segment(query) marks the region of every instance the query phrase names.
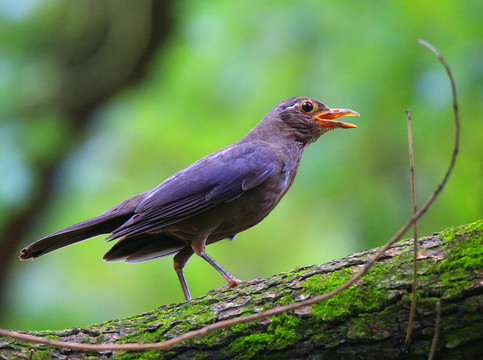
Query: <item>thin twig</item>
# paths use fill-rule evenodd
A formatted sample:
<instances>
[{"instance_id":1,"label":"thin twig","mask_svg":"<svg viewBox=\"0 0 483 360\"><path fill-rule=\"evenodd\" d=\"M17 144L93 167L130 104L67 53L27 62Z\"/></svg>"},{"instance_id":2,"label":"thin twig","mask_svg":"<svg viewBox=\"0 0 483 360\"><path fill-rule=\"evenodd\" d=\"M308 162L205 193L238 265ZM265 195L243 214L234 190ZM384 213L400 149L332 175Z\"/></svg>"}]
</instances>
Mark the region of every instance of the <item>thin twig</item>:
<instances>
[{"instance_id":1,"label":"thin twig","mask_svg":"<svg viewBox=\"0 0 483 360\"><path fill-rule=\"evenodd\" d=\"M413 224L414 233L413 238L414 245L413 266L413 273L412 296L410 313L405 343L408 344L411 342L411 337L416 309L417 299L416 295L417 287L418 256L419 248L418 243L417 220ZM409 151L410 169L411 177L412 199L412 213L415 214L417 210L416 197L416 186L415 171L414 160L413 141L410 110L406 110L407 123L408 129L408 143Z\"/></svg>"},{"instance_id":2,"label":"thin twig","mask_svg":"<svg viewBox=\"0 0 483 360\"><path fill-rule=\"evenodd\" d=\"M428 360L432 360L434 356L436 349L437 343L439 336L440 327L441 313L441 305L440 301L436 301L436 306L435 328L431 345L430 352L428 356Z\"/></svg>"},{"instance_id":3,"label":"thin twig","mask_svg":"<svg viewBox=\"0 0 483 360\"><path fill-rule=\"evenodd\" d=\"M453 103L453 110L455 123L454 144L451 160L450 164L443 178L443 179L434 192L423 206L422 208L425 208L424 213L428 208L427 204L431 204L439 194L444 186L445 186L454 167L459 150L460 130L459 108L458 106L456 86L455 80L449 66L445 60L436 48L431 44L423 39L419 39L418 43L426 47L436 55L445 69L450 80L451 87L452 91Z\"/></svg>"},{"instance_id":4,"label":"thin twig","mask_svg":"<svg viewBox=\"0 0 483 360\"><path fill-rule=\"evenodd\" d=\"M188 332L172 339L161 342L146 344L133 343L131 344L113 344L105 345L85 344L57 341L11 331L0 329L0 336L6 336L20 340L63 348L93 352L106 351L135 351L151 349L168 349L176 344L208 333L217 330L233 326L233 325L256 321L316 303L330 298L342 291L350 287L365 275L373 265L396 241L400 240L402 236L411 226L416 221L426 212L440 193L446 184L453 169L459 149L459 141L460 127L455 84L451 71L449 67L436 49L430 44L422 40L417 41L432 51L440 60L447 72L451 82L453 98L453 105L455 124L455 143L450 164L441 182L419 211L416 212L397 232L384 246L379 249L373 257L366 262L359 272L354 275L346 282L337 288L326 293L297 303L273 308L264 312L222 321L204 327L200 329Z\"/></svg>"}]
</instances>

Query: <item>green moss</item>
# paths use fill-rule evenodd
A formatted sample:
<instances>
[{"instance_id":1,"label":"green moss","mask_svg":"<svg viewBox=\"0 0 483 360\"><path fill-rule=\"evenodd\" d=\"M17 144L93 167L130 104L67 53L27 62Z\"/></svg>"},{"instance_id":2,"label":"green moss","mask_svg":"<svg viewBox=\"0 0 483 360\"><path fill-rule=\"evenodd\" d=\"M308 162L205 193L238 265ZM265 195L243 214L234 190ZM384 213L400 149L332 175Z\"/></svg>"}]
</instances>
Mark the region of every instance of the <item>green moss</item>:
<instances>
[{"instance_id":1,"label":"green moss","mask_svg":"<svg viewBox=\"0 0 483 360\"><path fill-rule=\"evenodd\" d=\"M479 221L474 223L470 224L465 227L459 227L443 231L440 235L442 239L450 240L453 244L449 249L448 256L446 256L444 261L440 263L440 266L448 270L453 270L457 269L466 270L475 270L480 269L483 262L483 221Z\"/></svg>"},{"instance_id":2,"label":"green moss","mask_svg":"<svg viewBox=\"0 0 483 360\"><path fill-rule=\"evenodd\" d=\"M393 326L397 327L399 319L395 314L392 307L387 307L379 312L361 314L356 317L351 318L348 324L347 338L354 340L366 340L375 341L384 340L389 335L387 330Z\"/></svg>"},{"instance_id":3,"label":"green moss","mask_svg":"<svg viewBox=\"0 0 483 360\"><path fill-rule=\"evenodd\" d=\"M171 351L155 350L146 350L148 351L136 352L122 352L113 354L112 358L115 359L131 360L158 359L168 358L172 357L175 353Z\"/></svg>"},{"instance_id":4,"label":"green moss","mask_svg":"<svg viewBox=\"0 0 483 360\"><path fill-rule=\"evenodd\" d=\"M210 356L209 355L205 353L198 353L195 355L195 359L200 359L198 360L206 359Z\"/></svg>"},{"instance_id":5,"label":"green moss","mask_svg":"<svg viewBox=\"0 0 483 360\"><path fill-rule=\"evenodd\" d=\"M273 334L263 333L255 333L253 334L244 336L236 338L230 345L229 348L230 349L229 353L234 354L232 353L238 354L242 358L248 358L256 356L260 351L264 349L274 341L274 337Z\"/></svg>"},{"instance_id":6,"label":"green moss","mask_svg":"<svg viewBox=\"0 0 483 360\"><path fill-rule=\"evenodd\" d=\"M326 321L340 320L341 317L344 318L355 312L365 312L374 311L385 302L385 294L379 289L377 285L380 280L390 276L391 269L388 265L376 263L368 274L363 278L363 282L357 286L353 286L348 289L325 301L312 305L315 316L321 317ZM334 289L346 282L353 274L350 269L344 269L328 274L312 277L307 280L304 285L304 290L312 294L317 295L325 293Z\"/></svg>"},{"instance_id":7,"label":"green moss","mask_svg":"<svg viewBox=\"0 0 483 360\"><path fill-rule=\"evenodd\" d=\"M326 348L330 348L335 347L339 345L342 338L345 338L346 334L347 334L348 330L347 326L343 325L338 325L338 331L333 331L333 329L328 330L321 327L319 332L311 336L311 342L316 343L322 344Z\"/></svg>"},{"instance_id":8,"label":"green moss","mask_svg":"<svg viewBox=\"0 0 483 360\"><path fill-rule=\"evenodd\" d=\"M461 289L469 288L473 285L469 280L473 272L483 268L483 221L481 220L474 223L464 226L447 229L440 233L440 237L448 241L448 252L441 261L436 264L434 268L429 271L440 275L438 279L445 288L445 293L442 298L447 298L457 294L461 293Z\"/></svg>"},{"instance_id":9,"label":"green moss","mask_svg":"<svg viewBox=\"0 0 483 360\"><path fill-rule=\"evenodd\" d=\"M123 336L118 342L121 343L152 343L162 341L166 339L201 327L215 320L215 316L209 304L213 302L206 298L176 306L164 306L157 309L153 314L149 314L150 320L146 320L146 317L141 316L132 333ZM169 357L170 351L163 350L134 353L128 352L121 352L113 355L113 358L122 359L144 359ZM220 334L216 332L203 338L203 343L210 344L216 340ZM146 331L146 329L151 329L151 331Z\"/></svg>"},{"instance_id":10,"label":"green moss","mask_svg":"<svg viewBox=\"0 0 483 360\"><path fill-rule=\"evenodd\" d=\"M454 227L443 230L440 234L440 237L445 238L452 238L451 234L454 235L454 234L463 233L483 232L483 220L478 220L474 222L469 224Z\"/></svg>"},{"instance_id":11,"label":"green moss","mask_svg":"<svg viewBox=\"0 0 483 360\"><path fill-rule=\"evenodd\" d=\"M36 348L33 354L32 359L33 360L43 360L52 359L53 357L54 349L52 348L50 349L46 348L45 350L43 349Z\"/></svg>"},{"instance_id":12,"label":"green moss","mask_svg":"<svg viewBox=\"0 0 483 360\"><path fill-rule=\"evenodd\" d=\"M236 354L241 358L246 358L259 357L259 353L265 349L283 349L298 342L304 332L301 326L300 320L294 315L285 313L272 318L265 332L253 331L253 324L242 324L236 325L231 329L235 334L236 338L229 345L226 351L227 354Z\"/></svg>"},{"instance_id":13,"label":"green moss","mask_svg":"<svg viewBox=\"0 0 483 360\"><path fill-rule=\"evenodd\" d=\"M463 343L466 343L476 339L481 339L483 336L483 326L481 323L481 319L477 316L477 320L473 322L469 322L467 326L461 328L456 330L453 330L444 335L445 341L448 347L453 348Z\"/></svg>"},{"instance_id":14,"label":"green moss","mask_svg":"<svg viewBox=\"0 0 483 360\"><path fill-rule=\"evenodd\" d=\"M347 335L349 339L361 339L368 338L370 334L370 328L365 318L359 317L351 320L348 327L348 331Z\"/></svg>"},{"instance_id":15,"label":"green moss","mask_svg":"<svg viewBox=\"0 0 483 360\"><path fill-rule=\"evenodd\" d=\"M282 348L289 344L294 343L298 339L297 332L300 326L300 320L292 314L285 313L280 315L273 317L271 322L267 330L275 336L275 344L274 348Z\"/></svg>"}]
</instances>

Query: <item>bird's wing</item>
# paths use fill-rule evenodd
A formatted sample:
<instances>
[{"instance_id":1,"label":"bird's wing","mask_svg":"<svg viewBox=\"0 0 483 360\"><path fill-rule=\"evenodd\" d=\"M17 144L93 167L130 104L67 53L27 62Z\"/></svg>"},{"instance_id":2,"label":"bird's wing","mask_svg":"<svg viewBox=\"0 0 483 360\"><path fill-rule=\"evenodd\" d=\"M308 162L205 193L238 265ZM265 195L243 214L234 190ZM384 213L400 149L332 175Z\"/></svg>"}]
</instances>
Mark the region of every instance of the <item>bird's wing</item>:
<instances>
[{"instance_id":1,"label":"bird's wing","mask_svg":"<svg viewBox=\"0 0 483 360\"><path fill-rule=\"evenodd\" d=\"M237 143L220 150L203 158L169 178L151 191L135 210L135 215L120 227L114 230L108 240L154 231L196 215L219 204L233 200L240 196L246 191L263 183L273 172L277 164L277 157L273 150L266 145L260 144Z\"/></svg>"}]
</instances>

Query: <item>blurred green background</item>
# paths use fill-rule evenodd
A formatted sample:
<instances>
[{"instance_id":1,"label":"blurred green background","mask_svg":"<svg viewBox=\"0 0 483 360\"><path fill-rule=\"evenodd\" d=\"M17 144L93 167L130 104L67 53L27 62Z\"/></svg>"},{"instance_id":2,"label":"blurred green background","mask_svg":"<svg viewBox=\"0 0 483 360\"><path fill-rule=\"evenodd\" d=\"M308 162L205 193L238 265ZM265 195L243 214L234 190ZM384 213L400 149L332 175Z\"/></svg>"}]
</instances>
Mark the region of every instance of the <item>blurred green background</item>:
<instances>
[{"instance_id":1,"label":"blurred green background","mask_svg":"<svg viewBox=\"0 0 483 360\"><path fill-rule=\"evenodd\" d=\"M293 187L272 214L259 225L240 234L233 242L222 241L207 248L209 254L238 278L251 279L317 263L383 244L411 214L411 204L405 108L412 111L419 204L432 192L448 165L453 143L453 130L450 87L443 68L430 52L415 42L422 37L437 46L454 70L458 88L462 122L461 154L447 188L420 224L420 235L480 219L483 213L483 1L470 1L265 1L73 1L3 0L0 4L0 265L0 327L28 330L79 326L148 311L160 305L184 300L170 258L134 265L102 262L101 257L111 247L100 237L63 249L31 262L17 261L18 250L38 238L95 215L130 196L153 187L178 170L201 157L239 139L279 101L290 96L312 96L332 107L348 107L361 113L361 118L351 118L360 128L330 132L307 149ZM203 296L207 291L224 285L224 279L202 260L194 257L187 263L186 276L194 297Z\"/></svg>"}]
</instances>

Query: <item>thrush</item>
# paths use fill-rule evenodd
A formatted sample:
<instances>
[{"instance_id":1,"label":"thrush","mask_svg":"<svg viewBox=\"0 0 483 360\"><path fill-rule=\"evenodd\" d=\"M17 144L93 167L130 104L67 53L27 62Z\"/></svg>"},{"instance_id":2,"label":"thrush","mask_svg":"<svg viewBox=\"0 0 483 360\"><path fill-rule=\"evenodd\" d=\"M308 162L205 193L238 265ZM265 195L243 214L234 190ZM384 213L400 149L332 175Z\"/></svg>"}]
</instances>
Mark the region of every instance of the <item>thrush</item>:
<instances>
[{"instance_id":1,"label":"thrush","mask_svg":"<svg viewBox=\"0 0 483 360\"><path fill-rule=\"evenodd\" d=\"M20 260L32 259L66 246L98 235L111 233L106 240L118 240L102 258L107 262L120 261L136 263L174 255L174 268L179 279L185 299L190 300L191 296L183 271L185 264L193 254L200 256L216 269L228 282L228 287L236 286L241 282L222 267L206 253L206 246L223 239L232 239L237 234L257 224L271 212L290 188L296 175L304 150L324 133L337 128L356 128L355 125L336 120L340 117L359 114L351 109L331 109L318 100L308 97L295 97L281 101L252 129L241 140L204 157L170 177L154 188L129 198L95 217L58 231L35 242L21 250Z\"/></svg>"}]
</instances>

